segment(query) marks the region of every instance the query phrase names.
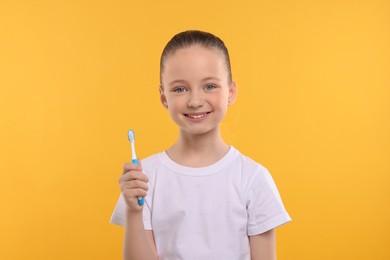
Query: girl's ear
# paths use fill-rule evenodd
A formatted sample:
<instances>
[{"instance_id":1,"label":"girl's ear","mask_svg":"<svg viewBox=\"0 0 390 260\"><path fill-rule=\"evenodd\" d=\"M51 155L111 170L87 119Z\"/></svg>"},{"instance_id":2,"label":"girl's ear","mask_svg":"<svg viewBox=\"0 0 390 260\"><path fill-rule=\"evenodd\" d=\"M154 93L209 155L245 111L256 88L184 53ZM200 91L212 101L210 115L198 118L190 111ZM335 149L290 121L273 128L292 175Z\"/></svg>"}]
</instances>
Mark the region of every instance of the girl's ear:
<instances>
[{"instance_id":1,"label":"girl's ear","mask_svg":"<svg viewBox=\"0 0 390 260\"><path fill-rule=\"evenodd\" d=\"M165 94L164 93L164 89L161 83L159 86L160 98L160 100L162 104L165 108L168 108L168 106Z\"/></svg>"},{"instance_id":2,"label":"girl's ear","mask_svg":"<svg viewBox=\"0 0 390 260\"><path fill-rule=\"evenodd\" d=\"M237 94L237 87L235 82L233 80L229 88L228 104L229 106L231 105L235 102Z\"/></svg>"}]
</instances>

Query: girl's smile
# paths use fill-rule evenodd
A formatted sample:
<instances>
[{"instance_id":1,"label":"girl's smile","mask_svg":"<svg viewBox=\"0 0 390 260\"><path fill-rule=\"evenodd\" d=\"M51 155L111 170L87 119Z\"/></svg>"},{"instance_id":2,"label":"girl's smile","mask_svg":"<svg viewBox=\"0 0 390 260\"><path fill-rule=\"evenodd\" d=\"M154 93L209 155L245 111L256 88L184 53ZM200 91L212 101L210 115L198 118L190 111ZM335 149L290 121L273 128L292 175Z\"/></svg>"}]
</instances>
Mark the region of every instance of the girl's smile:
<instances>
[{"instance_id":1,"label":"girl's smile","mask_svg":"<svg viewBox=\"0 0 390 260\"><path fill-rule=\"evenodd\" d=\"M203 113L198 113L184 114L184 116L185 116L190 120L194 122L199 122L206 118L207 118L207 116L212 112L207 112Z\"/></svg>"}]
</instances>

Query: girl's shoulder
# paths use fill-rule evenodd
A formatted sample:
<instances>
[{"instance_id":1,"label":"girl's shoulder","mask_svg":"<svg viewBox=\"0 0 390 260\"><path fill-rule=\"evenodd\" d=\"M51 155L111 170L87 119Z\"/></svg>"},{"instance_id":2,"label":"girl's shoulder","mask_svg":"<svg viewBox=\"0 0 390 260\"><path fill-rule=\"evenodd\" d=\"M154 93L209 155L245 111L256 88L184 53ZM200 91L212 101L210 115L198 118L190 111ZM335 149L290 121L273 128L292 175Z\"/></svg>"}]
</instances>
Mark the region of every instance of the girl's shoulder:
<instances>
[{"instance_id":1,"label":"girl's shoulder","mask_svg":"<svg viewBox=\"0 0 390 260\"><path fill-rule=\"evenodd\" d=\"M243 170L243 172L251 173L262 172L268 172L267 168L257 161L250 157L238 151L237 162L237 163L241 164L241 166Z\"/></svg>"},{"instance_id":2,"label":"girl's shoulder","mask_svg":"<svg viewBox=\"0 0 390 260\"><path fill-rule=\"evenodd\" d=\"M255 160L254 159L239 152L239 156L236 158L241 170L240 169L241 178L247 189L248 188L253 187L258 188L264 186L264 185L269 186L275 186L274 181L272 176L268 169L260 163Z\"/></svg>"},{"instance_id":3,"label":"girl's shoulder","mask_svg":"<svg viewBox=\"0 0 390 260\"><path fill-rule=\"evenodd\" d=\"M158 152L158 153L153 154L143 159L141 159L142 167L144 170L149 169L149 170L154 168L158 167L159 163L160 163L160 159L159 159L162 152Z\"/></svg>"}]
</instances>

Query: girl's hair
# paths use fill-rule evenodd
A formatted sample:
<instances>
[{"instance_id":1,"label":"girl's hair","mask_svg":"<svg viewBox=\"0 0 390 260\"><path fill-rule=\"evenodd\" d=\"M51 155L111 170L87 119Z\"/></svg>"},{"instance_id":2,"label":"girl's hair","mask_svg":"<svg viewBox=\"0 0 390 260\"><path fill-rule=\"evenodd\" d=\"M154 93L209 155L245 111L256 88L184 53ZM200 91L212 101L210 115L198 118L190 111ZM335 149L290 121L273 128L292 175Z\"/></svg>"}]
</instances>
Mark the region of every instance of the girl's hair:
<instances>
[{"instance_id":1,"label":"girl's hair","mask_svg":"<svg viewBox=\"0 0 390 260\"><path fill-rule=\"evenodd\" d=\"M230 84L232 80L232 77L230 61L228 50L223 41L218 37L210 33L197 30L188 30L177 34L168 42L163 51L160 61L160 82L162 85L162 71L163 73L165 63L168 57L174 54L177 50L194 45L199 45L202 47L211 49L213 48L218 50L222 52L225 58L225 62L228 75L228 83Z\"/></svg>"}]
</instances>

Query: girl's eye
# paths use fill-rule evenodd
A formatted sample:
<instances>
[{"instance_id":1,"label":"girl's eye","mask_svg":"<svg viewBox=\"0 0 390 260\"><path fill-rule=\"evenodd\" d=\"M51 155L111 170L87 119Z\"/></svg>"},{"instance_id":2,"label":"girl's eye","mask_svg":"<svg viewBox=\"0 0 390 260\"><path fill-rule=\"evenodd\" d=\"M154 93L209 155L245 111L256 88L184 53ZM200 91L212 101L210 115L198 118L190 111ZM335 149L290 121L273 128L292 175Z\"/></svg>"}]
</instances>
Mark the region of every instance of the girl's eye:
<instances>
[{"instance_id":1,"label":"girl's eye","mask_svg":"<svg viewBox=\"0 0 390 260\"><path fill-rule=\"evenodd\" d=\"M211 85L206 85L205 88L205 90L210 91L214 90L216 87L217 86Z\"/></svg>"},{"instance_id":2,"label":"girl's eye","mask_svg":"<svg viewBox=\"0 0 390 260\"><path fill-rule=\"evenodd\" d=\"M186 91L187 90L183 87L176 87L178 88L174 88L173 91L174 92L178 93L182 93Z\"/></svg>"}]
</instances>

